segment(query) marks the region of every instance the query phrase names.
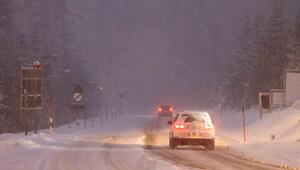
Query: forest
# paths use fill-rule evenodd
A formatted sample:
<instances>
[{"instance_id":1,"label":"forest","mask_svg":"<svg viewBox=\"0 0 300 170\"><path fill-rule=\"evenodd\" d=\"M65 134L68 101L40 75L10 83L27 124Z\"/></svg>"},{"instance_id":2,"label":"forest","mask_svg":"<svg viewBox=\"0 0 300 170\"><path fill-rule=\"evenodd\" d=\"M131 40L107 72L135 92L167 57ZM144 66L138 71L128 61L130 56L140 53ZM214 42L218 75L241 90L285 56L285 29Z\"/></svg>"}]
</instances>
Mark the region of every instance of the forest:
<instances>
[{"instance_id":1,"label":"forest","mask_svg":"<svg viewBox=\"0 0 300 170\"><path fill-rule=\"evenodd\" d=\"M253 18L245 17L242 33L239 39L239 45L237 49L230 60L225 64L226 76L224 76L223 83L221 87L224 94L230 107L240 107L243 105L250 107L258 103L258 92L264 92L271 89L284 89L284 69L299 69L300 59L300 9L292 16L286 15L285 6L285 1L275 0L271 2L271 11L269 16L257 16Z\"/></svg>"},{"instance_id":2,"label":"forest","mask_svg":"<svg viewBox=\"0 0 300 170\"><path fill-rule=\"evenodd\" d=\"M66 112L68 103L70 103L73 96L72 91L76 83L87 82L88 77L83 66L84 61L82 57L77 54L75 48L70 42L74 41L74 37L70 25L71 20L69 20L70 13L69 13L66 5L66 1L57 0L51 1L34 1L34 7L30 7L27 1L20 1L0 0L0 47L1 45L0 55L0 133L7 132L18 132L23 130L20 109L20 77L21 67L30 67L35 60L41 63L43 71L43 109L39 114L39 128L43 128L47 127L48 115L48 102L50 92L54 99L55 112ZM56 121L56 125L60 125L66 123L65 115L57 114Z\"/></svg>"},{"instance_id":3,"label":"forest","mask_svg":"<svg viewBox=\"0 0 300 170\"><path fill-rule=\"evenodd\" d=\"M107 90L116 85L115 89L134 87L130 90L135 92L135 99L133 92L125 92L125 97L132 95L134 107L144 106L140 101L146 103L142 98L152 100L162 97L153 93L170 94L172 99L176 98L188 102L183 95L179 97L187 89L191 89L185 95L190 97L193 101L199 100L207 107L212 107L220 103L220 98L225 98L226 108L239 108L243 105L249 107L256 105L258 93L270 89L278 89L283 88L283 69L298 69L300 64L300 9L294 12L287 13L286 9L287 1L281 0L268 0L269 11L249 16L243 16L243 23L234 48L230 49L230 53L223 54L217 44L218 39L210 38L215 44L208 47L204 53L202 49L206 48L204 44L209 38L201 39L213 35L203 36L203 32L196 30L202 26L198 18L200 5L195 1L187 2L187 6L181 1L173 5L187 14L178 15L179 20L165 11L170 4L160 5L160 14L165 17L158 16L151 10L146 11L130 10L134 17L123 18L122 12L105 15L110 10L118 10L123 8L112 3L117 7L101 11L93 4L96 17L103 17L101 21L93 21L94 29L78 35L78 28L74 28L75 23L89 17L76 13L71 8L70 1L62 0L40 1L34 0L26 1L0 0L0 133L11 132L20 132L23 128L20 107L20 70L22 66L30 66L32 62L38 60L42 64L43 72L43 109L39 114L39 128L46 128L49 109L49 96L53 97L54 112L63 114L55 114L55 126L67 123L68 106L72 99L72 89L76 83L82 84L86 90L87 98L95 98L95 88L92 79L100 78ZM90 112L94 112L100 99L94 100L88 104L92 105ZM96 43L86 44L80 38L88 36ZM147 9L158 7L148 2L140 8ZM98 61L87 61L90 53L99 54L94 56ZM111 4L98 1L94 3L100 6L110 5ZM171 22L179 27L168 28ZM226 36L219 30L219 37ZM169 13L177 14L177 8ZM103 41L97 40L97 33ZM159 63L151 56L159 58ZM80 28L89 25L83 23ZM98 72L96 76L89 73ZM85 5L77 2L80 7ZM98 64L89 66L93 62ZM148 93L149 96L139 94ZM168 78L170 81L162 82ZM300 6L300 2L294 2ZM120 56L117 60L114 56ZM141 79L136 81L137 77ZM123 82L132 79L132 81Z\"/></svg>"}]
</instances>

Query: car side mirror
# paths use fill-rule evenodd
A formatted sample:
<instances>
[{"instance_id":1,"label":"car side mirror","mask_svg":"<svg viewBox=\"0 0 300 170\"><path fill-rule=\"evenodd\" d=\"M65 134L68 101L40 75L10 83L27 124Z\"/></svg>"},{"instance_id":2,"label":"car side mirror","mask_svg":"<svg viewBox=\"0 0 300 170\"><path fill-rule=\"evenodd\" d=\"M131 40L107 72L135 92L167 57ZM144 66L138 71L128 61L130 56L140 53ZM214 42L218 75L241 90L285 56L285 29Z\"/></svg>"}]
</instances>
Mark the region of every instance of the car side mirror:
<instances>
[{"instance_id":1,"label":"car side mirror","mask_svg":"<svg viewBox=\"0 0 300 170\"><path fill-rule=\"evenodd\" d=\"M172 120L168 121L168 125L172 125L174 123L171 121Z\"/></svg>"}]
</instances>

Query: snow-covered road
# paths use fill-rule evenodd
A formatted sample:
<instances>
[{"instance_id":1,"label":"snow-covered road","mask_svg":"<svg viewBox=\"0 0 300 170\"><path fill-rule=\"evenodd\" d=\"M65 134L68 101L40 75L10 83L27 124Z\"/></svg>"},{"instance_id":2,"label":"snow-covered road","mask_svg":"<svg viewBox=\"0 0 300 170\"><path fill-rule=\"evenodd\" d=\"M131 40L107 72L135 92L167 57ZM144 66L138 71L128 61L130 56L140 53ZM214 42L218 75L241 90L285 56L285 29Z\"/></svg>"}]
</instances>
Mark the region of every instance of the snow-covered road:
<instances>
[{"instance_id":1,"label":"snow-covered road","mask_svg":"<svg viewBox=\"0 0 300 170\"><path fill-rule=\"evenodd\" d=\"M223 139L218 138L216 142L217 142L217 147L215 151L207 151L200 147L181 147L175 150L172 150L167 147L168 143L168 133L166 129L163 125L164 123L157 119L153 119L152 122L147 124L146 137L145 143L152 152L152 154L156 155L162 158L162 159L166 159L175 163L187 166L191 168L198 169L221 170L273 170L282 169L276 165L263 163L248 159L231 150L224 144Z\"/></svg>"},{"instance_id":2,"label":"snow-covered road","mask_svg":"<svg viewBox=\"0 0 300 170\"><path fill-rule=\"evenodd\" d=\"M127 116L115 121L85 129L79 129L63 127L56 129L54 135L48 135L44 133L24 138L13 137L6 139L8 144L0 150L0 169L3 170L162 170L199 169L209 169L232 170L249 169L264 170L281 169L275 166L260 164L243 159L231 153L228 148L219 142L216 151L205 151L197 147L190 148L190 147L179 148L178 150L170 150L168 147L168 136L166 120L160 119L150 116L142 116L137 115L133 116ZM16 140L14 144L10 145L12 140Z\"/></svg>"}]
</instances>

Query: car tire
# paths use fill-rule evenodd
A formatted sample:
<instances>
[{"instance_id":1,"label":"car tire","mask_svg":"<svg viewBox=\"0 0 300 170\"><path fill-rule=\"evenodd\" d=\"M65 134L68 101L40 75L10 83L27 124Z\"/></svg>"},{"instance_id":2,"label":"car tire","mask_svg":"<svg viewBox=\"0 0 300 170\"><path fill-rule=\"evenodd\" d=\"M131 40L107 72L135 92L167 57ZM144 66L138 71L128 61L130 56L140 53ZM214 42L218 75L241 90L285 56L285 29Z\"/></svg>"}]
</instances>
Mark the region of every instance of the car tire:
<instances>
[{"instance_id":1,"label":"car tire","mask_svg":"<svg viewBox=\"0 0 300 170\"><path fill-rule=\"evenodd\" d=\"M176 138L175 140L172 136L169 140L169 145L171 149L176 149L177 147L177 143Z\"/></svg>"},{"instance_id":2,"label":"car tire","mask_svg":"<svg viewBox=\"0 0 300 170\"><path fill-rule=\"evenodd\" d=\"M215 150L215 139L213 139L209 141L208 142L206 146L206 149L211 151Z\"/></svg>"},{"instance_id":3,"label":"car tire","mask_svg":"<svg viewBox=\"0 0 300 170\"><path fill-rule=\"evenodd\" d=\"M169 147L172 148L172 143L173 145L172 141L173 143L171 136L169 139Z\"/></svg>"}]
</instances>

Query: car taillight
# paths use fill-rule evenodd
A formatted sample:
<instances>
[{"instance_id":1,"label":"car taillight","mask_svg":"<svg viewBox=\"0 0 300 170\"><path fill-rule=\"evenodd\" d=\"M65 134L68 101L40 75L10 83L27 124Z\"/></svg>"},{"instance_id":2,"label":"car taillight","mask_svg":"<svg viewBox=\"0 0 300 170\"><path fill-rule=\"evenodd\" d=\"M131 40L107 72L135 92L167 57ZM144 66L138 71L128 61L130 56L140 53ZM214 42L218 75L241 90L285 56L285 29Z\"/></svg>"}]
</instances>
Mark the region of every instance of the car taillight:
<instances>
[{"instance_id":1,"label":"car taillight","mask_svg":"<svg viewBox=\"0 0 300 170\"><path fill-rule=\"evenodd\" d=\"M208 125L205 125L205 129L214 129L214 126L210 124L206 124Z\"/></svg>"},{"instance_id":2,"label":"car taillight","mask_svg":"<svg viewBox=\"0 0 300 170\"><path fill-rule=\"evenodd\" d=\"M175 129L184 129L186 127L182 124L176 124L174 125Z\"/></svg>"},{"instance_id":3,"label":"car taillight","mask_svg":"<svg viewBox=\"0 0 300 170\"><path fill-rule=\"evenodd\" d=\"M169 108L169 111L172 112L173 110L173 108Z\"/></svg>"},{"instance_id":4,"label":"car taillight","mask_svg":"<svg viewBox=\"0 0 300 170\"><path fill-rule=\"evenodd\" d=\"M162 108L159 108L158 111L161 112L162 110Z\"/></svg>"}]
</instances>

